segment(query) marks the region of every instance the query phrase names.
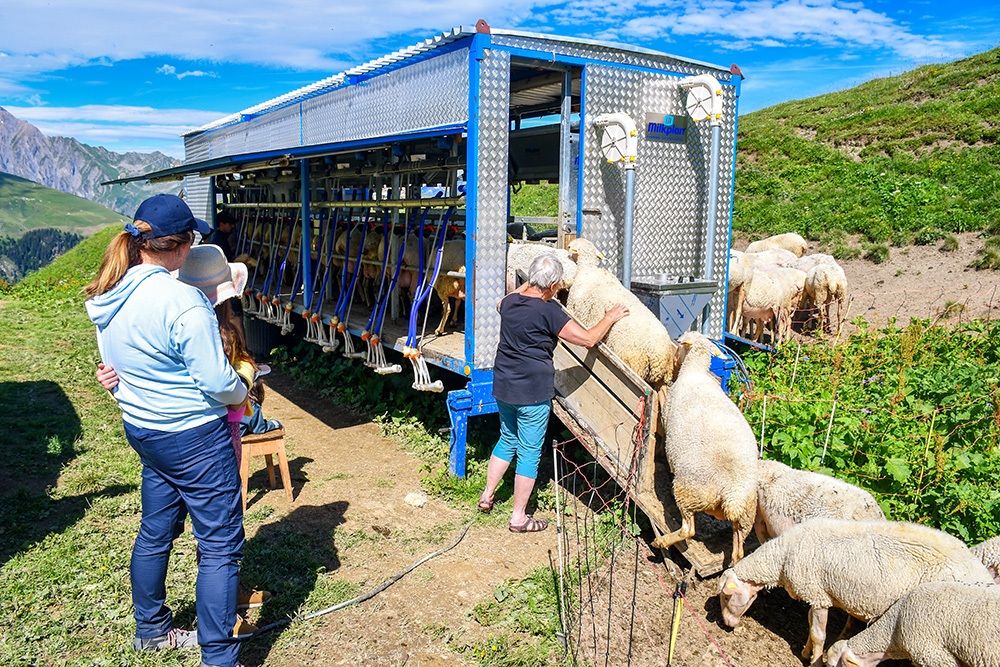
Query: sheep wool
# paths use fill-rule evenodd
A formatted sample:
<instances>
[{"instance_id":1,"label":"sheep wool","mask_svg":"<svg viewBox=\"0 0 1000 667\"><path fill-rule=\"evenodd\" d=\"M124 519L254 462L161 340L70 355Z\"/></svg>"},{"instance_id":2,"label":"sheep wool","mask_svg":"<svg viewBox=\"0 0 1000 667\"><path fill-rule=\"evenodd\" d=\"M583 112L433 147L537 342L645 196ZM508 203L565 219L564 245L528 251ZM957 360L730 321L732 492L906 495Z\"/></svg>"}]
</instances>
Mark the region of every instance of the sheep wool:
<instances>
[{"instance_id":1,"label":"sheep wool","mask_svg":"<svg viewBox=\"0 0 1000 667\"><path fill-rule=\"evenodd\" d=\"M758 252L775 248L783 249L792 253L797 257L801 257L808 250L808 245L802 236L796 233L785 233L772 236L762 240L751 243L747 248L747 252Z\"/></svg>"},{"instance_id":2,"label":"sheep wool","mask_svg":"<svg viewBox=\"0 0 1000 667\"><path fill-rule=\"evenodd\" d=\"M917 586L896 603L879 619L853 638L836 642L827 655L827 666L870 667L885 659L908 659L920 667L1000 667L1000 586L940 581Z\"/></svg>"},{"instance_id":3,"label":"sheep wool","mask_svg":"<svg viewBox=\"0 0 1000 667\"><path fill-rule=\"evenodd\" d=\"M607 309L618 303L628 306L630 314L612 326L604 342L624 363L655 388L669 384L673 376L674 357L677 347L658 318L610 272L597 266L598 251L588 240L577 238L567 248L577 265L576 276L567 298L567 308L583 327L589 329L598 323L605 315Z\"/></svg>"},{"instance_id":4,"label":"sheep wool","mask_svg":"<svg viewBox=\"0 0 1000 667\"><path fill-rule=\"evenodd\" d=\"M996 536L977 545L971 548L972 553L979 557L993 576L996 582L1000 584L1000 536Z\"/></svg>"},{"instance_id":5,"label":"sheep wool","mask_svg":"<svg viewBox=\"0 0 1000 667\"><path fill-rule=\"evenodd\" d=\"M683 517L680 529L653 541L653 547L666 548L695 534L694 513L701 511L733 522L732 563L742 559L744 541L754 523L757 501L757 449L755 437L745 418L720 385L720 381L710 370L711 356L718 354L716 346L702 334L688 331L680 340L681 345L688 348L676 380L667 391L660 414L666 456L674 476L673 485L674 500Z\"/></svg>"},{"instance_id":6,"label":"sheep wool","mask_svg":"<svg viewBox=\"0 0 1000 667\"><path fill-rule=\"evenodd\" d=\"M508 244L506 272L506 293L512 292L517 286L517 271L521 270L526 275L532 261L539 255L547 253L555 255L563 267L563 273L562 282L565 289L572 287L577 269L576 263L570 259L568 250L555 248L551 245L543 242L514 242Z\"/></svg>"},{"instance_id":7,"label":"sheep wool","mask_svg":"<svg viewBox=\"0 0 1000 667\"><path fill-rule=\"evenodd\" d=\"M755 523L755 532L760 543L776 537L795 525L814 518L826 518L845 519L857 521L885 520L884 513L870 493L850 483L819 473L794 469L778 461L760 460L757 465L757 483L758 505Z\"/></svg>"},{"instance_id":8,"label":"sheep wool","mask_svg":"<svg viewBox=\"0 0 1000 667\"><path fill-rule=\"evenodd\" d=\"M465 300L465 279L449 276L448 272L464 273L466 268L466 248L464 239L454 239L443 244L440 270L434 287L436 293L442 303L443 310L441 323L435 331L436 335L443 335L449 315L452 315L452 325L455 326L458 311L457 304L453 311L450 299ZM436 255L432 255L430 262L436 262Z\"/></svg>"},{"instance_id":9,"label":"sheep wool","mask_svg":"<svg viewBox=\"0 0 1000 667\"><path fill-rule=\"evenodd\" d=\"M763 587L782 586L790 596L810 604L810 633L802 656L819 666L826 636L826 610L835 606L863 621L871 621L884 613L899 599L915 586L932 581L958 581L970 583L992 583L992 578L982 563L960 540L939 530L913 523L881 521L859 522L835 519L813 519L791 528L775 539L769 541L724 573L721 580L720 597L724 621L734 627Z\"/></svg>"},{"instance_id":10,"label":"sheep wool","mask_svg":"<svg viewBox=\"0 0 1000 667\"><path fill-rule=\"evenodd\" d=\"M742 252L731 250L728 263L727 308L727 327L730 332L739 332L742 322L742 309L744 294L752 278L754 270L753 263Z\"/></svg>"},{"instance_id":11,"label":"sheep wool","mask_svg":"<svg viewBox=\"0 0 1000 667\"><path fill-rule=\"evenodd\" d=\"M848 290L847 276L838 264L818 264L806 273L805 287L806 301L816 308L820 326L828 330L830 323L830 310L833 302L836 301L838 310L838 326L841 319L841 309Z\"/></svg>"}]
</instances>

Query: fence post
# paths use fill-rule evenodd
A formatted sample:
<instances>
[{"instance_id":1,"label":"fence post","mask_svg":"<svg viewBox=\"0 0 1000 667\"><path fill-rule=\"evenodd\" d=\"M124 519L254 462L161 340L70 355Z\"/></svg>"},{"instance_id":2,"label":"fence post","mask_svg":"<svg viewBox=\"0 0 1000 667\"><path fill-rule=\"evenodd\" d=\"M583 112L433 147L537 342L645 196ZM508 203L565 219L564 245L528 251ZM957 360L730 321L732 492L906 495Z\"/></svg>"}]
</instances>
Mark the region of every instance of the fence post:
<instances>
[{"instance_id":1,"label":"fence post","mask_svg":"<svg viewBox=\"0 0 1000 667\"><path fill-rule=\"evenodd\" d=\"M823 451L821 458L821 466L825 458L826 453L835 414L838 400L834 399L827 431Z\"/></svg>"}]
</instances>

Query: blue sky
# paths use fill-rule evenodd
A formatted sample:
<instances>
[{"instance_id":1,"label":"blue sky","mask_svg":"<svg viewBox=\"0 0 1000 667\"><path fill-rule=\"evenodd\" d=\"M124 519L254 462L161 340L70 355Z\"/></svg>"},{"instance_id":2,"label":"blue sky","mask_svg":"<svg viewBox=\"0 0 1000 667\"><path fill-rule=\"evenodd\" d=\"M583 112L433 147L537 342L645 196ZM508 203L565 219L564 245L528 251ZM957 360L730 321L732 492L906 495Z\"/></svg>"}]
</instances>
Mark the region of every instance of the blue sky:
<instances>
[{"instance_id":1,"label":"blue sky","mask_svg":"<svg viewBox=\"0 0 1000 667\"><path fill-rule=\"evenodd\" d=\"M1000 3L879 0L844 2L836 0L615 0L560 2L544 0L382 0L378 1L296 0L286 2L177 0L49 0L45 2L0 0L0 106L51 135L69 136L119 152L156 150L183 158L181 133L453 28L484 18L494 27L588 38L639 46L725 66L737 62L745 75L739 112L744 113L782 102L851 87L873 78L900 73L926 63L952 60L1000 46Z\"/></svg>"}]
</instances>

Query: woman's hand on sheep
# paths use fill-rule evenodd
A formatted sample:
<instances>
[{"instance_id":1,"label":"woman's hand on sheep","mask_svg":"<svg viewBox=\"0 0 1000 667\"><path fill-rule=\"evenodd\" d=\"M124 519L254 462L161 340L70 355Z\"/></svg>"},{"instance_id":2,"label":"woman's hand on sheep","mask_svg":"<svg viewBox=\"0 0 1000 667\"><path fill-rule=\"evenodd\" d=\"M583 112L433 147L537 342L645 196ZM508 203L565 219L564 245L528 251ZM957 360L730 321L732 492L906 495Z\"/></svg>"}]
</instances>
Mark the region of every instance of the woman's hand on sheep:
<instances>
[{"instance_id":1,"label":"woman's hand on sheep","mask_svg":"<svg viewBox=\"0 0 1000 667\"><path fill-rule=\"evenodd\" d=\"M627 306L621 303L617 303L606 309L605 316L606 319L610 319L610 323L612 324L626 317L630 314Z\"/></svg>"},{"instance_id":2,"label":"woman's hand on sheep","mask_svg":"<svg viewBox=\"0 0 1000 667\"><path fill-rule=\"evenodd\" d=\"M617 304L607 309L604 318L590 329L585 329L574 320L570 319L559 332L559 337L570 343L583 346L589 348L595 345L605 337L613 324L629 314L628 308L621 304Z\"/></svg>"}]
</instances>

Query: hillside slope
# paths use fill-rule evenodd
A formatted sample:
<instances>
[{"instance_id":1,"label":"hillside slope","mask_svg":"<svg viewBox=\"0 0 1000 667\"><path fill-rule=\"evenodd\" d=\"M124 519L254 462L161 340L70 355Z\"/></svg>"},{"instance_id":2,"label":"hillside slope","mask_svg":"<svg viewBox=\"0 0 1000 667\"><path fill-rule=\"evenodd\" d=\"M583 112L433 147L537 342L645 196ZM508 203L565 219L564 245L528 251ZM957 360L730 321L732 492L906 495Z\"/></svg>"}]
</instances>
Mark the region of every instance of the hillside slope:
<instances>
[{"instance_id":1,"label":"hillside slope","mask_svg":"<svg viewBox=\"0 0 1000 667\"><path fill-rule=\"evenodd\" d=\"M130 216L141 201L154 194L163 193L179 194L182 188L180 183L157 184L139 183L111 186L100 186L101 182L179 165L180 161L157 152L149 154L130 152L121 155L101 147L90 146L67 137L46 137L34 126L15 117L0 107L0 171L19 176L46 186L95 201L109 208Z\"/></svg>"},{"instance_id":2,"label":"hillside slope","mask_svg":"<svg viewBox=\"0 0 1000 667\"><path fill-rule=\"evenodd\" d=\"M1000 153L1000 48L954 62L925 66L897 76L873 80L851 89L778 105L740 117L737 145L737 173L734 227L753 237L794 230L816 240L839 231L862 235L875 244L892 240L901 245L936 239L947 233L983 230L998 221Z\"/></svg>"},{"instance_id":3,"label":"hillside slope","mask_svg":"<svg viewBox=\"0 0 1000 667\"><path fill-rule=\"evenodd\" d=\"M0 235L19 236L28 230L48 227L81 234L88 236L101 227L114 223L121 224L126 218L98 203L15 176L0 172Z\"/></svg>"}]
</instances>

